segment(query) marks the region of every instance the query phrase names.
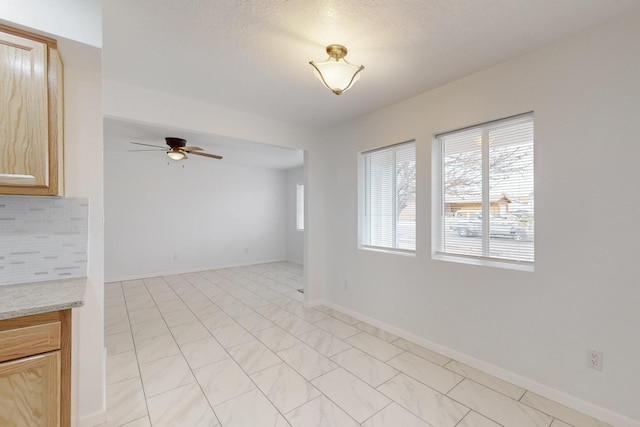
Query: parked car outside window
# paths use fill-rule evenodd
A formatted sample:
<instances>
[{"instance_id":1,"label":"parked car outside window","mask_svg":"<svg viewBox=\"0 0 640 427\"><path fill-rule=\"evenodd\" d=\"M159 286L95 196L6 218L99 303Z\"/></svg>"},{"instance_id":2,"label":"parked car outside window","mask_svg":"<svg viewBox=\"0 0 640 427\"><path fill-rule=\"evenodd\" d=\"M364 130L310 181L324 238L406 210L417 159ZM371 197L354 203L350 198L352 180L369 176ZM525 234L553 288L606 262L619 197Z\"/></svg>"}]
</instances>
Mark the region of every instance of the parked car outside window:
<instances>
[{"instance_id":1,"label":"parked car outside window","mask_svg":"<svg viewBox=\"0 0 640 427\"><path fill-rule=\"evenodd\" d=\"M490 237L501 237L512 238L516 240L526 240L528 236L526 222L520 221L517 216L513 215L502 216L491 214L489 220L489 233ZM451 229L457 231L458 235L464 237L478 236L482 235L482 212L478 210L460 210L455 212L450 224Z\"/></svg>"}]
</instances>

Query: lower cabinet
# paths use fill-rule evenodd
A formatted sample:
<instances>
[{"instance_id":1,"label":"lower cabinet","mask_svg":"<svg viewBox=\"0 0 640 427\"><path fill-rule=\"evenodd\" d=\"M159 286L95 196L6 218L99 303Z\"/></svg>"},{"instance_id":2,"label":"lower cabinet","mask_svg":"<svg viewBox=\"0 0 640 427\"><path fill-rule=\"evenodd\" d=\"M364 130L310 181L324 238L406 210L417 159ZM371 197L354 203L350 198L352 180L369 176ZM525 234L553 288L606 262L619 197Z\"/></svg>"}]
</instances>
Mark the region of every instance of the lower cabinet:
<instances>
[{"instance_id":1,"label":"lower cabinet","mask_svg":"<svg viewBox=\"0 0 640 427\"><path fill-rule=\"evenodd\" d=\"M0 426L58 426L60 411L60 351L56 351L0 364L0 405L2 409L0 413Z\"/></svg>"},{"instance_id":2,"label":"lower cabinet","mask_svg":"<svg viewBox=\"0 0 640 427\"><path fill-rule=\"evenodd\" d=\"M48 313L10 319L0 320L0 427L70 427L70 309L58 312Z\"/></svg>"}]
</instances>

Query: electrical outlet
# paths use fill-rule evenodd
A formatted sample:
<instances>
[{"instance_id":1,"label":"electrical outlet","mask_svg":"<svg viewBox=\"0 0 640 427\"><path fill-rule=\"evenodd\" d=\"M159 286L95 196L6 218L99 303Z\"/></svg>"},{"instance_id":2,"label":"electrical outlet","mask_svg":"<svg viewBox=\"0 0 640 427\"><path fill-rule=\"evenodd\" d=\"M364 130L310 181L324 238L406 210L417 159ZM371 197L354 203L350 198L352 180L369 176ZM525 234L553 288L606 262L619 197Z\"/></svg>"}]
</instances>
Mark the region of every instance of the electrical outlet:
<instances>
[{"instance_id":1,"label":"electrical outlet","mask_svg":"<svg viewBox=\"0 0 640 427\"><path fill-rule=\"evenodd\" d=\"M343 285L343 289L346 291L350 290L349 289L349 284L347 280L345 280Z\"/></svg>"},{"instance_id":2,"label":"electrical outlet","mask_svg":"<svg viewBox=\"0 0 640 427\"><path fill-rule=\"evenodd\" d=\"M603 352L593 349L589 349L587 352L587 367L600 371L602 371L603 367Z\"/></svg>"}]
</instances>

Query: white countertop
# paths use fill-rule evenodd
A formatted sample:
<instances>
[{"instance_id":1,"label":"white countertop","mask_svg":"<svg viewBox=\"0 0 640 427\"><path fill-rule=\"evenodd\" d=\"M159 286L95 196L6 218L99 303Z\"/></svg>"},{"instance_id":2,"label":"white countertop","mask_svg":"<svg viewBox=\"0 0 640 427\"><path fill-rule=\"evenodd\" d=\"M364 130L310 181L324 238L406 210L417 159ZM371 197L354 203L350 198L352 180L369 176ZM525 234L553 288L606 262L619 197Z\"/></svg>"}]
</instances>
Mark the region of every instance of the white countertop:
<instances>
[{"instance_id":1,"label":"white countertop","mask_svg":"<svg viewBox=\"0 0 640 427\"><path fill-rule=\"evenodd\" d=\"M36 314L62 310L84 306L84 297L88 278L81 278L65 279L0 286L0 320Z\"/></svg>"}]
</instances>

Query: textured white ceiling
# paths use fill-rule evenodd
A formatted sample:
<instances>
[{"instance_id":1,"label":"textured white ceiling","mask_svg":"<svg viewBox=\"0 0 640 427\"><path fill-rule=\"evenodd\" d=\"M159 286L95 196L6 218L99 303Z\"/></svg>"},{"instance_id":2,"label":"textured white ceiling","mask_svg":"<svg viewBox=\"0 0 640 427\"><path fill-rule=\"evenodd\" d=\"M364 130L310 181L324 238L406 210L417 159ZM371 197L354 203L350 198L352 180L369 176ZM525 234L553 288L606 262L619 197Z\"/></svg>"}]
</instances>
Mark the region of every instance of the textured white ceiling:
<instances>
[{"instance_id":1,"label":"textured white ceiling","mask_svg":"<svg viewBox=\"0 0 640 427\"><path fill-rule=\"evenodd\" d=\"M531 51L553 41L606 22L640 8L637 0L324 0L110 0L104 2L104 77L111 79L205 101L229 108L314 128L330 125L368 113L487 67ZM326 59L325 46L332 43L344 44L349 50L347 61L365 66L362 77L350 91L340 96L334 95L315 79L308 61Z\"/></svg>"},{"instance_id":2,"label":"textured white ceiling","mask_svg":"<svg viewBox=\"0 0 640 427\"><path fill-rule=\"evenodd\" d=\"M224 107L315 129L334 125L376 110L499 63L516 57L558 40L640 10L640 0L260 0L103 0L103 73L105 78L198 100ZM302 165L302 153L259 144L155 127L105 121L105 145L110 149L128 150L129 140L162 144L164 136L179 136L212 152L223 155L227 162L284 169ZM326 59L325 46L333 43L343 44L350 50L346 60L365 67L361 78L349 92L336 97L314 77L309 61Z\"/></svg>"},{"instance_id":3,"label":"textured white ceiling","mask_svg":"<svg viewBox=\"0 0 640 427\"><path fill-rule=\"evenodd\" d=\"M177 137L187 139L187 146L197 146L204 149L206 153L221 155L225 163L285 170L303 165L303 155L302 151L232 138L173 129L165 127L121 121L107 118L104 122L104 129L105 149L109 151L128 152L130 156L145 157L149 159L155 158L159 161L167 161L166 153L161 150L153 151L153 147L148 147L149 151L142 151L129 152L132 150L146 150L147 147L133 145L129 142L135 142L159 146L168 151L164 137ZM188 155L188 161L208 162L214 165L218 161L195 155Z\"/></svg>"}]
</instances>

